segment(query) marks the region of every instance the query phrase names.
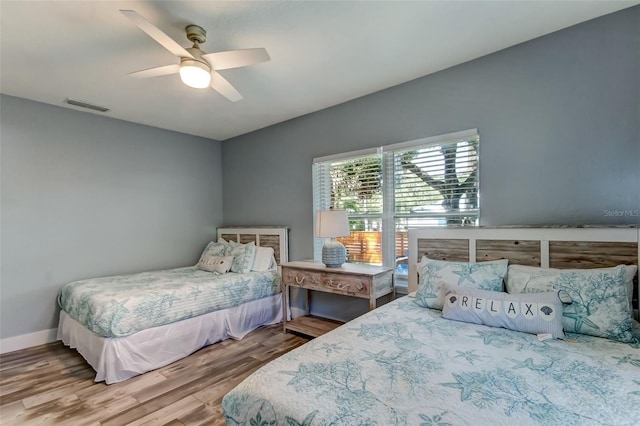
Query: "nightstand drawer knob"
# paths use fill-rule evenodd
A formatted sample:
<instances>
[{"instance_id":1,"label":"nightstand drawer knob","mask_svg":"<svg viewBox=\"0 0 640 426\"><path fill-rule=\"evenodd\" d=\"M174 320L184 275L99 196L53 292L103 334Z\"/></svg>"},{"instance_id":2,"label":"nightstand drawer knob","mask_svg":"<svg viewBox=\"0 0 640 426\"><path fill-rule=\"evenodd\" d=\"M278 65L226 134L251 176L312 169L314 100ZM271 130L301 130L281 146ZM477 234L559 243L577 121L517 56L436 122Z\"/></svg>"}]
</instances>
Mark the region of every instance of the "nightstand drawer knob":
<instances>
[{"instance_id":1,"label":"nightstand drawer knob","mask_svg":"<svg viewBox=\"0 0 640 426\"><path fill-rule=\"evenodd\" d=\"M302 284L304 282L305 278L304 276L300 277L296 276L295 279L296 283L298 284Z\"/></svg>"},{"instance_id":2,"label":"nightstand drawer knob","mask_svg":"<svg viewBox=\"0 0 640 426\"><path fill-rule=\"evenodd\" d=\"M356 285L356 289L359 291L363 289L364 285L360 282L359 281Z\"/></svg>"}]
</instances>

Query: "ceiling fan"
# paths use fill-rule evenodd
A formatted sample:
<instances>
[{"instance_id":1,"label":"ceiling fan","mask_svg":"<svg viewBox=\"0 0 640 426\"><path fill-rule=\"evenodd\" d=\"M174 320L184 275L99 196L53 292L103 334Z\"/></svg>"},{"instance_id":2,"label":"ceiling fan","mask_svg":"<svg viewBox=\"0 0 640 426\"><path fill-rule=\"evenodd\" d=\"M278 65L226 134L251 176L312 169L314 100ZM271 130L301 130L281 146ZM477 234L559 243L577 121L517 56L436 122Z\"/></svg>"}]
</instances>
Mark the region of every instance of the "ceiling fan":
<instances>
[{"instance_id":1,"label":"ceiling fan","mask_svg":"<svg viewBox=\"0 0 640 426\"><path fill-rule=\"evenodd\" d=\"M199 88L211 87L230 100L234 102L242 99L242 95L221 75L216 71L251 65L271 60L265 48L256 48L207 53L201 50L199 44L206 42L206 32L202 27L195 25L189 25L185 28L187 37L194 45L189 48L184 48L171 38L136 12L132 10L121 10L119 11L132 21L143 31L162 46L180 59L179 63L147 69L129 74L134 77L142 78L162 76L172 74L180 74L181 80L190 87Z\"/></svg>"}]
</instances>

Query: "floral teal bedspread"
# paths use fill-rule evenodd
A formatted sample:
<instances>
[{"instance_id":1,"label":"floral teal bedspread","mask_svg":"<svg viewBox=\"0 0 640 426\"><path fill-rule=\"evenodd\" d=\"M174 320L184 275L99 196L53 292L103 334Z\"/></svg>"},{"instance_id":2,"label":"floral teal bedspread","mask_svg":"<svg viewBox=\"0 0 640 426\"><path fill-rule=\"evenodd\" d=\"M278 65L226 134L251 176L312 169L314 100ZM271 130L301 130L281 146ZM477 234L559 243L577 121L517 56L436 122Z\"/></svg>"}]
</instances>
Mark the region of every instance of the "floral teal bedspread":
<instances>
[{"instance_id":1,"label":"floral teal bedspread","mask_svg":"<svg viewBox=\"0 0 640 426\"><path fill-rule=\"evenodd\" d=\"M230 273L218 275L192 267L174 269L90 279L73 282L64 285L58 295L58 305L73 318L95 333L105 337L118 337L130 335L141 330L167 324L219 310L237 306L243 303L272 295L280 292L280 275L275 271L240 273Z\"/></svg>"},{"instance_id":2,"label":"floral teal bedspread","mask_svg":"<svg viewBox=\"0 0 640 426\"><path fill-rule=\"evenodd\" d=\"M440 311L421 308L406 297L383 306L334 330L271 362L253 374L224 397L222 404L227 425L529 425L636 425L640 423L640 351L639 347L595 337L571 334L572 341L550 340L539 341L536 335L442 319Z\"/></svg>"}]
</instances>

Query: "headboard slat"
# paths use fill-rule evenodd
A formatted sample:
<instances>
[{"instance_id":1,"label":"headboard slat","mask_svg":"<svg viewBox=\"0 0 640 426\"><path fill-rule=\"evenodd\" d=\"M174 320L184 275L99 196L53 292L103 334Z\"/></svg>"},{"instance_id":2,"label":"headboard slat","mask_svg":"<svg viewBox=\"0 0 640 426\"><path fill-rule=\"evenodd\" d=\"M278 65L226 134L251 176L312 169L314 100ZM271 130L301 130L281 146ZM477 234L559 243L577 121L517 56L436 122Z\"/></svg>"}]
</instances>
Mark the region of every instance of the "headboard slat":
<instances>
[{"instance_id":1,"label":"headboard slat","mask_svg":"<svg viewBox=\"0 0 640 426\"><path fill-rule=\"evenodd\" d=\"M227 241L232 241L237 242L238 237L237 234L220 234L220 238L221 237Z\"/></svg>"},{"instance_id":2,"label":"headboard slat","mask_svg":"<svg viewBox=\"0 0 640 426\"><path fill-rule=\"evenodd\" d=\"M489 261L501 259L508 259L512 262L524 265L537 266L541 266L541 248L540 241L530 240L476 240L476 261Z\"/></svg>"},{"instance_id":3,"label":"headboard slat","mask_svg":"<svg viewBox=\"0 0 640 426\"><path fill-rule=\"evenodd\" d=\"M228 241L232 241L239 242L243 244L253 242L262 247L270 247L274 249L274 256L278 265L288 261L288 227L267 226L263 227L230 227L218 228L217 233L219 238L223 238Z\"/></svg>"},{"instance_id":4,"label":"headboard slat","mask_svg":"<svg viewBox=\"0 0 640 426\"><path fill-rule=\"evenodd\" d=\"M257 235L251 234L240 234L240 243L242 244L246 244L252 242L257 243Z\"/></svg>"},{"instance_id":5,"label":"headboard slat","mask_svg":"<svg viewBox=\"0 0 640 426\"><path fill-rule=\"evenodd\" d=\"M469 261L469 241L464 239L448 239L444 240L436 239L421 239L418 243L418 261L423 255L433 259L451 261Z\"/></svg>"},{"instance_id":6,"label":"headboard slat","mask_svg":"<svg viewBox=\"0 0 640 426\"><path fill-rule=\"evenodd\" d=\"M638 264L638 248L637 243L627 243L579 241L549 241L550 268L596 268L609 267L624 264Z\"/></svg>"}]
</instances>

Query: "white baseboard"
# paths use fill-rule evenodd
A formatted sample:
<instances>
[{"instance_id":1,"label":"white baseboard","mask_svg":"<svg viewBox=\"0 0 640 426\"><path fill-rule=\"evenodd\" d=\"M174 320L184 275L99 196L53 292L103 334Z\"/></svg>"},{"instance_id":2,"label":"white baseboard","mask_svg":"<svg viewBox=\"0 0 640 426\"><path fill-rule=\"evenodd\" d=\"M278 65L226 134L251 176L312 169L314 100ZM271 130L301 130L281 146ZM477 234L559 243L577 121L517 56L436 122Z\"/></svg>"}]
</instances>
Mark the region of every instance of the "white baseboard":
<instances>
[{"instance_id":1,"label":"white baseboard","mask_svg":"<svg viewBox=\"0 0 640 426\"><path fill-rule=\"evenodd\" d=\"M46 330L3 339L0 340L0 354L11 352L31 347L53 342L57 340L57 328Z\"/></svg>"}]
</instances>

